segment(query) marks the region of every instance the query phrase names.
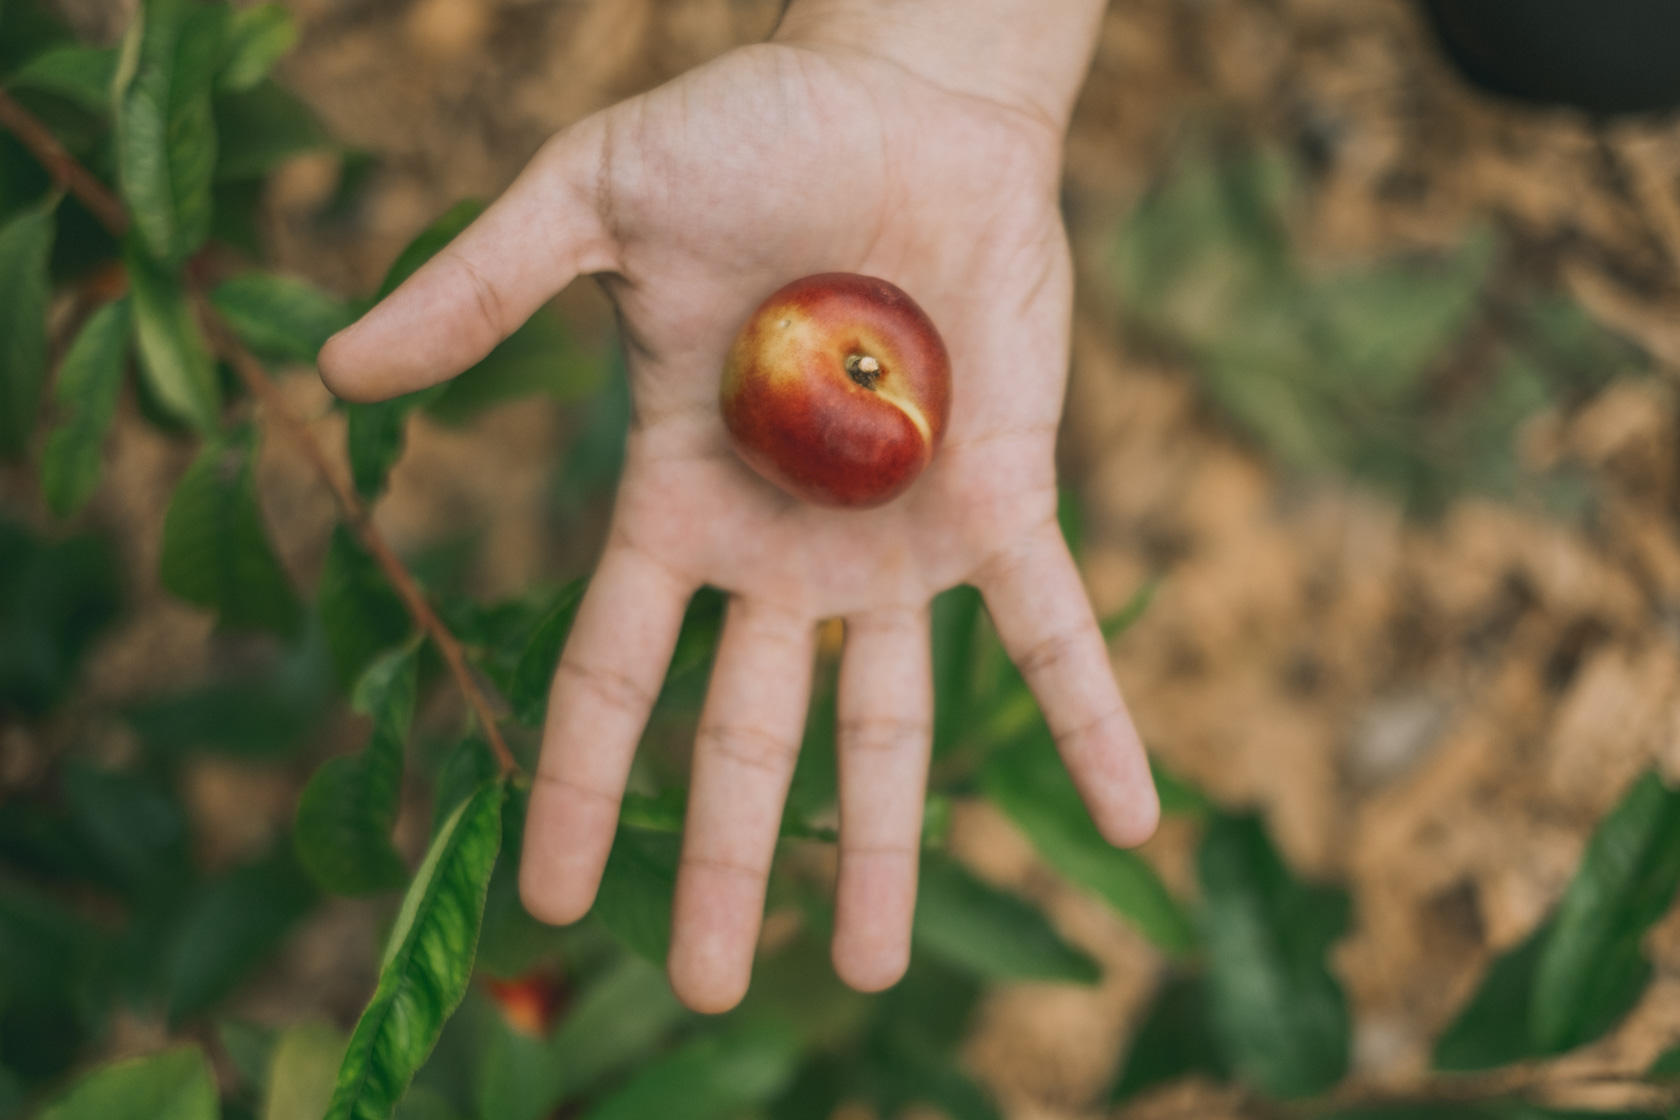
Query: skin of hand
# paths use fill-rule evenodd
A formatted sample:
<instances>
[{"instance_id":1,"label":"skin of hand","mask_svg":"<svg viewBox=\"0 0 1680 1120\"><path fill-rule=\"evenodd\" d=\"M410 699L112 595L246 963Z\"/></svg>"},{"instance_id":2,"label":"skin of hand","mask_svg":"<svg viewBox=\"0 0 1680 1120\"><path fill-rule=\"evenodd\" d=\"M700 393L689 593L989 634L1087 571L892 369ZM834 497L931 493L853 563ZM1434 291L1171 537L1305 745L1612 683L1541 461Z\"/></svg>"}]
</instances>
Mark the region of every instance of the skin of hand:
<instances>
[{"instance_id":1,"label":"skin of hand","mask_svg":"<svg viewBox=\"0 0 1680 1120\"><path fill-rule=\"evenodd\" d=\"M979 587L1002 641L1040 703L1066 763L1104 837L1131 846L1152 834L1159 810L1142 747L1111 673L1104 642L1057 522L1053 454L1069 355L1073 271L1058 208L1061 132L1091 46L1075 32L1072 85L963 84L955 62L943 71L870 44L855 28L880 29L857 4L827 12L795 7L772 42L742 48L559 133L475 225L321 354L322 377L345 400L376 400L428 386L464 370L578 274L595 274L617 306L631 379L634 417L608 542L578 613L554 682L528 816L520 886L527 909L545 922L570 923L588 912L613 840L621 793L692 592L707 583L731 594L697 735L668 966L675 993L698 1011L731 1008L748 986L779 821L805 719L819 621L844 619L839 695L840 839L833 963L846 983L870 991L893 984L908 964L933 705L928 606L935 593L964 581ZM953 363L953 407L945 444L925 473L901 499L869 512L816 508L781 493L736 458L720 419L717 395L723 357L736 331L764 297L790 280L826 270L882 276L912 294L942 331ZM988 82L1005 73L972 49Z\"/></svg>"}]
</instances>

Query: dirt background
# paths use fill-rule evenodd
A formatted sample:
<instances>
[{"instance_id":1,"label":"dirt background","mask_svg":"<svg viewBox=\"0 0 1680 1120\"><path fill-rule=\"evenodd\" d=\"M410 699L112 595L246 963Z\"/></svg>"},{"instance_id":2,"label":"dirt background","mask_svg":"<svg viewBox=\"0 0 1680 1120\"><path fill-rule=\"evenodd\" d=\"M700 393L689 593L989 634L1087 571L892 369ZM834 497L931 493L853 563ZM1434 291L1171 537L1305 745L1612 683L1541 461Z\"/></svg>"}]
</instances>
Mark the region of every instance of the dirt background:
<instances>
[{"instance_id":1,"label":"dirt background","mask_svg":"<svg viewBox=\"0 0 1680 1120\"><path fill-rule=\"evenodd\" d=\"M1356 1011L1355 1074L1375 1084L1409 1084L1490 956L1520 940L1559 896L1591 828L1637 772L1653 763L1680 780L1680 320L1680 121L1596 125L1570 113L1501 106L1466 89L1435 55L1411 8L1397 0L1115 0L1067 145L1066 207L1082 281L1063 468L1085 501L1087 582L1099 608L1114 609L1151 573L1167 577L1146 619L1116 645L1115 668L1154 751L1227 804L1261 807L1292 865L1351 887L1356 925L1335 959ZM1471 223L1494 221L1531 250L1538 269L1655 356L1663 376L1620 380L1578 407L1537 417L1520 436L1525 461L1577 463L1596 480L1596 515L1582 528L1484 501L1461 500L1433 524L1409 523L1389 501L1352 487L1287 479L1212 413L1191 374L1130 347L1106 279L1107 247L1188 120L1213 118L1314 157L1313 201L1294 232L1311 255L1347 260L1455 241ZM282 265L344 292L369 292L401 245L457 198L494 196L553 130L768 31L780 6L772 0L289 0L304 40L281 74L345 143L378 156L378 169L353 219L325 227L315 218L338 180L336 158L303 159L283 170L271 190L268 232ZM977 808L959 815L954 843L984 873L1044 900L1067 933L1103 958L1108 978L1094 991L1024 987L991 998L968 1056L1015 1118L1089 1117L1164 962L1099 905L1057 885L1003 821ZM529 401L493 411L461 431L420 419L379 519L399 548L414 548L472 524L489 533L474 585L489 595L576 567L579 546L552 540L541 507L569 429L557 408ZM209 621L150 587L93 667L95 687L113 699L184 685L207 671ZM371 917L346 903L313 923L250 1009L356 1005L371 982ZM162 508L186 454L139 423L123 424L97 516L119 530L129 572L155 571ZM290 815L295 788L269 774L205 762L194 781L198 809L229 854L260 845ZM1628 1023L1575 1062L1636 1068L1680 1034L1680 919L1670 918L1651 937L1658 978ZM305 587L318 569L333 511L305 468L273 446L262 463L264 499L287 563ZM1238 1116L1239 1102L1194 1084L1147 1096L1127 1116ZM1146 851L1178 890L1192 892L1190 832L1171 821ZM590 284L564 294L560 305L585 338L605 338L610 313ZM287 389L333 439L326 398L309 377L290 378Z\"/></svg>"}]
</instances>

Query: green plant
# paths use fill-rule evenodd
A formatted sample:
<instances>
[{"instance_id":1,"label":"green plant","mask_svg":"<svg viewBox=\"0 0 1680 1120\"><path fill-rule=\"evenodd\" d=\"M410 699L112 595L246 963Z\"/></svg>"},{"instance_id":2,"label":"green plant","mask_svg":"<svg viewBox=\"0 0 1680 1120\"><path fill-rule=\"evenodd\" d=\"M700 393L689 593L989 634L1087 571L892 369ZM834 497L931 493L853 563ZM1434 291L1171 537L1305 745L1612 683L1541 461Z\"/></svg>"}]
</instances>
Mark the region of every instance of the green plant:
<instances>
[{"instance_id":1,"label":"green plant","mask_svg":"<svg viewBox=\"0 0 1680 1120\"><path fill-rule=\"evenodd\" d=\"M1278 857L1258 817L1227 814L1163 771L1163 804L1201 827L1198 905L1175 898L1141 856L1108 847L1083 812L1028 692L990 631L977 593L958 588L935 603L936 758L911 972L893 991L864 997L835 982L824 955L830 904L802 852L830 842L835 797L833 664L821 675L788 805L771 903L792 933L764 956L749 998L733 1013L705 1021L677 1006L657 968L665 953L684 787L675 755L696 717L724 598L705 590L691 602L593 915L570 930L541 927L518 904L517 868L530 752L582 581L485 604L460 593L448 556L399 558L369 520L417 408L449 423L510 395L551 392L604 419L574 446L556 503L571 508L612 485L622 433L623 389L544 312L449 388L348 411L345 478L275 387L280 370L308 363L356 305L258 266L254 187L285 157L330 143L305 109L265 75L296 36L282 9L151 0L119 50L84 47L35 4L9 0L0 11L0 445L45 501L27 523L0 522L0 716L58 746L43 776L0 815L0 1117L36 1110L53 1120L242 1117L621 1117L826 1116L839 1101L863 1100L887 1117L920 1102L962 1119L999 1115L956 1058L972 1010L987 984L1020 980L1091 983L1101 969L1030 902L984 881L940 849L952 801L984 797L1013 822L1057 872L1125 917L1173 963L1116 1081L1114 1101L1189 1072L1240 1083L1256 1114L1554 1116L1525 1102L1556 1071L1543 1060L1601 1036L1640 997L1650 977L1638 938L1670 904L1680 873L1680 797L1647 776L1603 824L1562 904L1533 938L1499 960L1436 1050L1437 1077L1382 1094L1347 1078L1349 1013L1329 952L1349 921L1345 893L1298 880ZM98 766L75 747L85 715L72 703L81 656L120 609L121 587L107 541L78 514L99 484L102 444L128 393L145 421L198 449L169 503L158 581L214 616L225 638L260 650L199 688L116 712L138 745L129 764ZM375 989L353 1032L311 1021L273 1031L226 1016L227 1003L330 894L376 898L391 922ZM180 785L193 758L211 752L293 766L316 758L328 725L347 702L370 726L360 749L325 759L302 790L293 834L249 861L209 872L197 856ZM277 558L258 500L254 461L262 438L294 440L340 506L317 587L302 596ZM161 1024L179 1044L147 1056L84 1069L121 1013ZM415 772L432 799L426 853L412 872L392 836ZM463 203L401 254L380 289L389 292L477 211ZM1675 1058L1624 1076L1672 1105ZM454 692L457 714L417 727L424 698ZM1145 610L1148 588L1104 626L1115 637Z\"/></svg>"},{"instance_id":2,"label":"green plant","mask_svg":"<svg viewBox=\"0 0 1680 1120\"><path fill-rule=\"evenodd\" d=\"M1435 513L1460 493L1489 494L1568 512L1580 497L1569 477L1524 474L1517 462L1515 438L1521 422L1550 405L1576 403L1616 375L1649 365L1637 348L1591 321L1578 305L1545 284L1546 261L1523 257L1493 228L1476 229L1455 245L1355 263L1305 260L1288 233L1304 191L1299 170L1274 150L1195 133L1119 231L1111 275L1135 341L1186 358L1221 414L1297 473L1349 475L1392 495L1414 512Z\"/></svg>"}]
</instances>

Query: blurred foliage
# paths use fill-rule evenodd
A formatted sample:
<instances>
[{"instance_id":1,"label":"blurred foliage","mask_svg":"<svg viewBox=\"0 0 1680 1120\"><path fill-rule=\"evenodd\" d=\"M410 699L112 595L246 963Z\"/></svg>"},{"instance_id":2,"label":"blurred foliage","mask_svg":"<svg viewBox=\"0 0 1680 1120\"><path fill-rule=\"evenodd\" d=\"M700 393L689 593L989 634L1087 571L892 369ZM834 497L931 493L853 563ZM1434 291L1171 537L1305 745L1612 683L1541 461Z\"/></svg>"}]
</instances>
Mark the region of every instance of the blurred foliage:
<instances>
[{"instance_id":1,"label":"blurred foliage","mask_svg":"<svg viewBox=\"0 0 1680 1120\"><path fill-rule=\"evenodd\" d=\"M81 45L38 0L0 3L0 83L124 200L135 229L119 242L10 136L0 137L0 451L39 481L43 502L0 525L0 731L54 745L0 809L0 1118L538 1120L545 1117L807 1120L854 1101L889 1119L919 1105L962 1120L1000 1116L959 1056L981 998L998 983L1097 983L1103 968L1034 901L985 878L942 849L953 803L989 801L1068 885L1106 906L1163 952L1163 982L1130 1039L1108 1099L1116 1104L1186 1075L1239 1084L1255 1099L1313 1097L1339 1085L1349 1064L1349 1011L1332 959L1351 912L1343 891L1296 877L1256 816L1232 814L1156 765L1163 806L1201 836L1195 899L1169 891L1148 858L1109 847L1084 811L1031 695L996 638L977 590L959 586L934 602L935 738L911 969L891 991L866 996L841 986L826 960L833 904L803 849L833 843L837 810L834 658L823 658L783 823L768 905L784 932L761 952L750 992L734 1012L704 1019L679 1006L662 976L686 793L683 773L726 603L714 588L693 597L642 748L594 911L576 926L555 930L525 913L517 888L528 784L500 773L482 732L433 697L453 686L353 525L334 526L316 587L298 587L271 539L258 484L252 402L219 361L200 318L206 306L275 371L312 363L325 340L367 304L264 269L257 208L264 175L302 150L337 150L307 108L268 76L298 33L283 7L148 0L120 49ZM1194 359L1228 413L1300 468L1352 470L1430 509L1461 487L1518 487L1509 436L1523 417L1638 359L1556 299L1505 291L1498 239L1482 234L1452 253L1327 271L1298 262L1285 235L1290 175L1274 157L1187 158L1140 209L1121 242L1117 269L1137 331ZM1435 1050L1441 1071L1483 1069L1570 1050L1602 1036L1647 990L1641 935L1668 909L1680 877L1680 797L1647 775L1603 823L1562 902L1530 939L1497 960ZM412 413L459 425L500 402L542 394L560 403L574 432L556 474L550 511L562 536L600 513L617 482L630 410L620 355L582 347L546 309L450 386L348 411L346 453L359 494L376 502L402 455ZM556 665L586 584L582 578L483 603L464 590L478 542L470 533L407 559L503 716L502 730L529 769ZM389 934L367 1010L358 1022L253 1023L238 1016L242 996L334 895L370 897ZM195 687L107 709L77 691L86 657L135 588L155 583L215 619L212 665ZM98 508L106 437L123 410L197 450L169 502L157 572L120 577ZM207 755L302 788L292 830L215 860L186 793ZM396 259L376 296L410 276L481 211L469 201L443 215ZM1336 1116L1562 1116L1513 1101L1452 1106L1405 1101ZM127 1023L174 1043L147 1056L99 1064ZM369 159L343 151L345 188L319 220L341 222ZM396 839L417 798L430 825L417 867ZM1152 582L1102 626L1115 639L1148 610ZM1075 551L1082 537L1078 503L1064 496L1060 524ZM1670 1085L1680 1062L1670 1053L1651 1067L1652 1084Z\"/></svg>"},{"instance_id":2,"label":"blurred foliage","mask_svg":"<svg viewBox=\"0 0 1680 1120\"><path fill-rule=\"evenodd\" d=\"M1618 375L1646 367L1637 348L1591 321L1576 303L1538 285L1495 230L1474 230L1456 247L1347 264L1309 260L1290 238L1290 220L1307 192L1297 168L1275 152L1201 136L1188 143L1128 219L1114 248L1112 277L1136 340L1188 359L1199 375L1199 383L1222 413L1290 467L1309 474L1348 474L1395 496L1413 511L1432 514L1463 492L1526 498L1546 508L1568 511L1580 492L1568 478L1526 476L1516 459L1515 436L1522 422L1548 406L1569 406Z\"/></svg>"}]
</instances>

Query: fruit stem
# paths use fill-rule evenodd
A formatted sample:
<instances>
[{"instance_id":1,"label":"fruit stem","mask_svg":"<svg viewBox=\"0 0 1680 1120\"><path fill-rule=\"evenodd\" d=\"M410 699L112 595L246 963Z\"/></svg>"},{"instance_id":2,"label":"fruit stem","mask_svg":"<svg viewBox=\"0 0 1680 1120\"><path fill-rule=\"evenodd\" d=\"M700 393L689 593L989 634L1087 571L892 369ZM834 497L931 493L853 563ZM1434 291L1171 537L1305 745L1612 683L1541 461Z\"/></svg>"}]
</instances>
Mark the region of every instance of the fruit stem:
<instances>
[{"instance_id":1,"label":"fruit stem","mask_svg":"<svg viewBox=\"0 0 1680 1120\"><path fill-rule=\"evenodd\" d=\"M852 354L846 359L845 367L852 380L864 388L873 390L880 375L880 365L877 359L867 354Z\"/></svg>"}]
</instances>

